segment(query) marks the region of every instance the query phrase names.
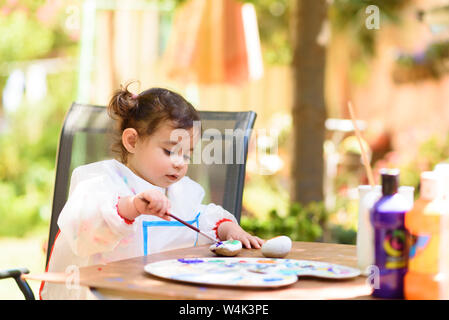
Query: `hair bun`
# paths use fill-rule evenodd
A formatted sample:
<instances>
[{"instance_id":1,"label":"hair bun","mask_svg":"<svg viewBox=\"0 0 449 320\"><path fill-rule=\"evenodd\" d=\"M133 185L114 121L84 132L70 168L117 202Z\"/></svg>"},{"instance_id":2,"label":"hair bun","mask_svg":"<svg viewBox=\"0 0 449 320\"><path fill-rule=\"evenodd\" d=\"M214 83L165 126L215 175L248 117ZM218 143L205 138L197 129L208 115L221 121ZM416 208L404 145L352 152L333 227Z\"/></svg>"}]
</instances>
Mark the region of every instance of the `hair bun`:
<instances>
[{"instance_id":1,"label":"hair bun","mask_svg":"<svg viewBox=\"0 0 449 320\"><path fill-rule=\"evenodd\" d=\"M128 89L129 83L125 87L121 86L117 91L115 91L112 97L108 106L108 111L111 117L116 116L123 119L126 119L130 117L137 111L138 105L138 95L131 93Z\"/></svg>"}]
</instances>

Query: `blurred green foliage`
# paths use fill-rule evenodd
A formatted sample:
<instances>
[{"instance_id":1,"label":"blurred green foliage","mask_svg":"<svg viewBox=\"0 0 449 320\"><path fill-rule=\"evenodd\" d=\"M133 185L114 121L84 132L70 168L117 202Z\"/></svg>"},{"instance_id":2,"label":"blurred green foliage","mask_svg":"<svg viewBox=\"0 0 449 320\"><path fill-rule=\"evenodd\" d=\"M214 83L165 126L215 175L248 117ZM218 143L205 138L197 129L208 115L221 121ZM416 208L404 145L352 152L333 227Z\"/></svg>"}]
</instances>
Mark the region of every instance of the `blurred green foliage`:
<instances>
[{"instance_id":1,"label":"blurred green foliage","mask_svg":"<svg viewBox=\"0 0 449 320\"><path fill-rule=\"evenodd\" d=\"M45 56L52 48L55 42L55 36L53 32L34 19L30 19L24 11L15 11L9 15L0 19L0 34L2 35L0 38L0 61L19 61L31 59L34 59Z\"/></svg>"},{"instance_id":2,"label":"blurred green foliage","mask_svg":"<svg viewBox=\"0 0 449 320\"><path fill-rule=\"evenodd\" d=\"M286 214L280 214L278 210L274 209L269 212L267 216L252 216L244 215L241 219L241 225L244 230L265 239L269 239L281 235L287 235L294 241L306 241L311 242L316 241L337 243L352 244L356 244L356 227L357 221L351 221L350 226L334 224L330 221L331 217L336 214L338 210L349 210L349 200L339 197L336 207L331 210L325 208L324 202L311 202L306 205L294 202L289 204Z\"/></svg>"},{"instance_id":3,"label":"blurred green foliage","mask_svg":"<svg viewBox=\"0 0 449 320\"><path fill-rule=\"evenodd\" d=\"M25 103L14 113L8 115L8 129L0 135L0 213L2 213L2 222L0 226L0 236L22 236L36 228L47 224L50 218L53 189L55 174L55 167L56 151L60 132L65 112L73 99L75 91L74 85L76 81L74 73L63 73L48 77L49 95L37 105Z\"/></svg>"},{"instance_id":4,"label":"blurred green foliage","mask_svg":"<svg viewBox=\"0 0 449 320\"><path fill-rule=\"evenodd\" d=\"M322 202L312 202L305 206L298 203L292 203L286 216L280 216L276 210L270 211L267 218L263 219L252 217L242 216L241 223L242 228L249 232L253 233L260 237L267 239L280 235L288 235L293 241L316 241L322 236L324 224L326 223L328 217L328 213Z\"/></svg>"},{"instance_id":5,"label":"blurred green foliage","mask_svg":"<svg viewBox=\"0 0 449 320\"><path fill-rule=\"evenodd\" d=\"M0 133L0 213L2 222L0 226L0 236L23 236L34 229L48 224L50 218L54 179L56 152L60 131L65 113L75 96L76 70L67 70L47 75L47 96L39 102L31 103L23 96L21 105L14 111L7 112L0 105L0 118L4 124ZM65 15L59 15L60 19L50 23L43 23L38 18L37 11L46 1L26 1L0 3L0 9L4 9L0 21L0 92L2 92L9 72L16 68L25 71L27 67L33 64L33 60L54 57L65 57L76 54L77 43L66 34L62 23Z\"/></svg>"},{"instance_id":6,"label":"blurred green foliage","mask_svg":"<svg viewBox=\"0 0 449 320\"><path fill-rule=\"evenodd\" d=\"M421 144L416 156L411 161L400 166L401 172L401 185L415 186L415 198L419 196L420 173L424 171L432 171L437 163L449 163L449 133L442 137L433 136Z\"/></svg>"},{"instance_id":7,"label":"blurred green foliage","mask_svg":"<svg viewBox=\"0 0 449 320\"><path fill-rule=\"evenodd\" d=\"M248 176L245 183L245 187L243 197L243 204L245 208L259 218L263 218L268 213L270 209L276 210L281 216L285 216L287 214L289 205L289 195L287 190L279 182L280 178L275 175L260 175L256 173Z\"/></svg>"}]
</instances>

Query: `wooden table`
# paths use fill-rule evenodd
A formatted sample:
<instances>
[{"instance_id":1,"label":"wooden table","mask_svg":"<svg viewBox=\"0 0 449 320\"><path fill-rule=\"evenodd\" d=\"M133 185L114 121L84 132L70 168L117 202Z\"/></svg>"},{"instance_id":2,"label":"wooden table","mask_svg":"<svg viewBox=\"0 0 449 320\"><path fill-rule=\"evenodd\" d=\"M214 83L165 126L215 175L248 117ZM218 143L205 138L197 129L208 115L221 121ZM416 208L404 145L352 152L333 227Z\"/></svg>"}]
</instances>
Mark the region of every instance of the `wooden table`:
<instances>
[{"instance_id":1,"label":"wooden table","mask_svg":"<svg viewBox=\"0 0 449 320\"><path fill-rule=\"evenodd\" d=\"M370 295L372 290L367 282L367 278L362 276L356 278L344 280L327 280L308 277L301 277L298 282L288 286L274 289L261 289L214 286L204 286L166 280L145 273L143 269L146 264L162 260L179 258L208 257L215 256L208 249L208 245L189 248L179 249L151 255L113 262L105 265L99 265L80 268L80 285L90 287L97 297L120 299L278 299L282 300L291 299L371 299ZM351 267L357 267L356 246L324 243L300 242L293 242L292 250L286 258L304 260L322 261L344 265ZM66 278L65 274L48 273L37 275L29 274L24 277L28 279L51 281L64 283ZM263 257L260 249L244 249L237 257Z\"/></svg>"}]
</instances>

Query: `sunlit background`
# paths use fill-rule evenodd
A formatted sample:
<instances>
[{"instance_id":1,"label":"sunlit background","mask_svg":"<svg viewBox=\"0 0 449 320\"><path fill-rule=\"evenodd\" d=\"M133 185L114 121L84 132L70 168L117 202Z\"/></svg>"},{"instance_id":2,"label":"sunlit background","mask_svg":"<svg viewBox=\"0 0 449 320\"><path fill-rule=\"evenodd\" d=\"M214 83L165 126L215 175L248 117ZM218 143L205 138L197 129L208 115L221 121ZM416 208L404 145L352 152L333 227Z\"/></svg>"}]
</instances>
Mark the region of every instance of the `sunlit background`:
<instances>
[{"instance_id":1,"label":"sunlit background","mask_svg":"<svg viewBox=\"0 0 449 320\"><path fill-rule=\"evenodd\" d=\"M315 142L323 145L323 162L322 198L304 204L291 195L295 183L290 165L296 160L292 128L302 124L293 122L295 85L294 67L295 11L295 0L162 0L158 1L68 0L2 0L0 6L0 268L26 267L33 272L43 271L50 218L58 140L65 114L73 101L106 106L113 90L130 80L139 80L129 88L137 93L153 86L167 87L182 94L199 110L242 111L253 110L258 114L249 151L241 223L244 228L264 238L286 233L294 240L355 244L357 225L357 185L368 183L350 118L346 101L353 101L374 171L385 166L401 168L401 184L418 187L420 173L449 158L449 63L449 41L445 24L449 9L436 9L449 3L436 0L390 0L369 2L380 7L379 29L371 29L366 26L368 2L359 0L327 0L327 18L322 21L316 43L325 49L324 80L324 98L326 109L325 138ZM13 280L0 281L0 299L23 299ZM303 77L313 80L315 71L311 69ZM31 282L34 292L38 293L39 283Z\"/></svg>"}]
</instances>

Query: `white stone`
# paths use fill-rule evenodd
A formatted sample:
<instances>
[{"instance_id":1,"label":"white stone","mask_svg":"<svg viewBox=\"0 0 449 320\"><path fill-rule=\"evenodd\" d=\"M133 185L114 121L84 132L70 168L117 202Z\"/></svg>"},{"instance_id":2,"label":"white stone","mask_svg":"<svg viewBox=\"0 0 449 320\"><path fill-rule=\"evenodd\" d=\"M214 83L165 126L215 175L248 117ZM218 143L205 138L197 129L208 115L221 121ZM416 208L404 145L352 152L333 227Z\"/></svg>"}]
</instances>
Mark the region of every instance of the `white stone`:
<instances>
[{"instance_id":1,"label":"white stone","mask_svg":"<svg viewBox=\"0 0 449 320\"><path fill-rule=\"evenodd\" d=\"M292 246L292 242L290 238L287 236L280 236L276 237L266 241L262 246L262 253L265 257L272 258L282 258L286 256L290 251Z\"/></svg>"}]
</instances>

